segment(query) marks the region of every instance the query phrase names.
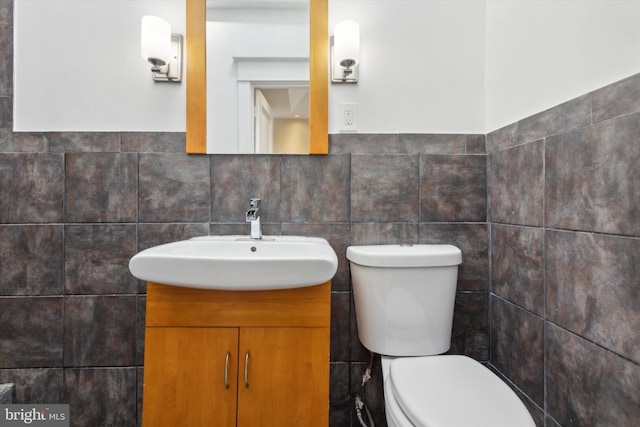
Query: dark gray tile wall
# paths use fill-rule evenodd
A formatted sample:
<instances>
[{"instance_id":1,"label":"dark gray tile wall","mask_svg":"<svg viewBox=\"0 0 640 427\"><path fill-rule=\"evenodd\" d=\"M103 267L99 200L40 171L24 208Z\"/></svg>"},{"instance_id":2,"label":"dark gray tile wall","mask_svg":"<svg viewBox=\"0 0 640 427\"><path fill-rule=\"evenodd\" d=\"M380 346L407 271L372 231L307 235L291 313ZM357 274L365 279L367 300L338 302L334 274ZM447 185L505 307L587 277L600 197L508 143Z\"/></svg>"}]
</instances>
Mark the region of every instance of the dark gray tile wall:
<instances>
[{"instance_id":1,"label":"dark gray tile wall","mask_svg":"<svg viewBox=\"0 0 640 427\"><path fill-rule=\"evenodd\" d=\"M406 242L419 243L451 242L460 246L466 255L461 270L451 353L467 354L486 362L489 356L488 314L489 264L486 213L486 155L482 153L483 136L412 136L398 149L384 153L346 152L320 156L194 156L171 152L151 152L155 139L160 139L158 150L172 149L168 134L43 134L47 149L61 152L13 152L13 145L2 145L0 183L8 208L0 212L1 295L0 300L0 380L17 382L19 401L69 402L75 407L73 425L93 425L107 421L115 425L136 425L140 418L140 382L137 369L143 364L145 286L128 273L127 262L139 250L165 242L211 233L249 233L243 216L249 197L264 197L264 227L269 233L325 236L339 255L340 266L332 283L331 420L336 427L354 424L352 398L371 355L359 344L352 304L349 269L344 255L349 244ZM385 425L379 359L374 360L374 379L367 387L367 396L379 425ZM474 154L460 154L459 142L464 153L466 141L471 141ZM333 135L330 146L341 146L343 135ZM418 154L425 143L439 154ZM359 136L365 149L369 140L375 142L379 136ZM94 151L81 145L84 136ZM184 142L183 134L173 134L176 141ZM452 194L442 192L441 187L452 188ZM25 135L13 134L8 138L14 140ZM125 147L143 151L125 152ZM453 146L454 154L443 154Z\"/></svg>"},{"instance_id":2,"label":"dark gray tile wall","mask_svg":"<svg viewBox=\"0 0 640 427\"><path fill-rule=\"evenodd\" d=\"M638 408L640 392L640 367L615 353L567 331L548 322L546 351L547 413L553 416L561 425L570 426L633 426L637 424Z\"/></svg>"},{"instance_id":3,"label":"dark gray tile wall","mask_svg":"<svg viewBox=\"0 0 640 427\"><path fill-rule=\"evenodd\" d=\"M638 150L638 134L640 134L640 114L636 113L610 119L568 132L550 137L546 139L546 186L545 190L546 216L546 226L557 228L581 230L636 236L640 234L640 203L637 185L640 180L640 172L637 167L640 161L640 150Z\"/></svg>"},{"instance_id":4,"label":"dark gray tile wall","mask_svg":"<svg viewBox=\"0 0 640 427\"><path fill-rule=\"evenodd\" d=\"M137 222L137 191L138 159L135 153L114 153L107 155L103 153L66 153L65 158L65 196L64 200L65 222L70 223L84 222L93 223L108 223Z\"/></svg>"},{"instance_id":5,"label":"dark gray tile wall","mask_svg":"<svg viewBox=\"0 0 640 427\"><path fill-rule=\"evenodd\" d=\"M543 167L544 163L543 148L543 140L521 145L505 150L492 153L490 157L490 211L491 221L500 223L541 226L543 222L544 182Z\"/></svg>"},{"instance_id":6,"label":"dark gray tile wall","mask_svg":"<svg viewBox=\"0 0 640 427\"><path fill-rule=\"evenodd\" d=\"M491 253L490 362L524 398L539 426L634 426L640 418L640 285L638 281L640 245L640 104L640 75L635 75L488 134Z\"/></svg>"}]
</instances>

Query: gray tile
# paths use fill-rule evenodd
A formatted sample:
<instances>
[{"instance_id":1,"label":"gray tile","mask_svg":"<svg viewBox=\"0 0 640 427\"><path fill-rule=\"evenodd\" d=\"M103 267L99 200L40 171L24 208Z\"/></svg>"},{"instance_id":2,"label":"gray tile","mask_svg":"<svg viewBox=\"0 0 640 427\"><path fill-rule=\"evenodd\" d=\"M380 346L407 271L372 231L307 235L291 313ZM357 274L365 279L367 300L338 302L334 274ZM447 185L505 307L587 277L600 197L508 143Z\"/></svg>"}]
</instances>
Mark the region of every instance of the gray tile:
<instances>
[{"instance_id":1,"label":"gray tile","mask_svg":"<svg viewBox=\"0 0 640 427\"><path fill-rule=\"evenodd\" d=\"M64 160L61 154L50 154L12 153L10 154L0 154L0 187L2 191L2 197L0 201L0 223L20 224L25 223L41 223L62 222L63 202L63 185L64 177L63 168Z\"/></svg>"},{"instance_id":2,"label":"gray tile","mask_svg":"<svg viewBox=\"0 0 640 427\"><path fill-rule=\"evenodd\" d=\"M0 26L13 27L13 4L14 0L0 0Z\"/></svg>"},{"instance_id":3,"label":"gray tile","mask_svg":"<svg viewBox=\"0 0 640 427\"><path fill-rule=\"evenodd\" d=\"M597 124L548 139L546 150L546 224L551 227L593 231L640 236L640 151L640 146L637 142L637 136L640 132L640 114L633 114Z\"/></svg>"},{"instance_id":4,"label":"gray tile","mask_svg":"<svg viewBox=\"0 0 640 427\"><path fill-rule=\"evenodd\" d=\"M208 222L210 213L210 172L209 157L195 155L164 153L144 154L139 154L139 222L187 222L191 223Z\"/></svg>"},{"instance_id":5,"label":"gray tile","mask_svg":"<svg viewBox=\"0 0 640 427\"><path fill-rule=\"evenodd\" d=\"M350 387L350 363L346 362L330 363L330 392L329 427L345 427L350 426L350 420L352 409Z\"/></svg>"},{"instance_id":6,"label":"gray tile","mask_svg":"<svg viewBox=\"0 0 640 427\"><path fill-rule=\"evenodd\" d=\"M350 361L350 338L351 340L350 324L351 292L331 292L331 352L330 356L331 362L346 362Z\"/></svg>"},{"instance_id":7,"label":"gray tile","mask_svg":"<svg viewBox=\"0 0 640 427\"><path fill-rule=\"evenodd\" d=\"M0 226L0 257L3 261L0 265L0 295L63 295L63 233L62 226L56 225L39 225L27 226L11 225L9 226Z\"/></svg>"},{"instance_id":8,"label":"gray tile","mask_svg":"<svg viewBox=\"0 0 640 427\"><path fill-rule=\"evenodd\" d=\"M470 155L486 154L487 152L486 136L483 134L467 134L465 140L465 154Z\"/></svg>"},{"instance_id":9,"label":"gray tile","mask_svg":"<svg viewBox=\"0 0 640 427\"><path fill-rule=\"evenodd\" d=\"M184 153L186 141L184 132L121 132L121 152L163 152Z\"/></svg>"},{"instance_id":10,"label":"gray tile","mask_svg":"<svg viewBox=\"0 0 640 427\"><path fill-rule=\"evenodd\" d=\"M146 295L138 295L136 298L136 357L135 366L144 366L145 335L146 317Z\"/></svg>"},{"instance_id":11,"label":"gray tile","mask_svg":"<svg viewBox=\"0 0 640 427\"><path fill-rule=\"evenodd\" d=\"M466 135L462 134L400 134L398 148L399 153L408 154L465 154L466 142Z\"/></svg>"},{"instance_id":12,"label":"gray tile","mask_svg":"<svg viewBox=\"0 0 640 427\"><path fill-rule=\"evenodd\" d=\"M604 120L626 114L640 112L640 74L637 74L602 88L593 92L593 121L595 122Z\"/></svg>"},{"instance_id":13,"label":"gray tile","mask_svg":"<svg viewBox=\"0 0 640 427\"><path fill-rule=\"evenodd\" d=\"M544 406L544 324L542 319L518 307L496 297L492 297L491 304L491 363L537 404L542 407Z\"/></svg>"},{"instance_id":14,"label":"gray tile","mask_svg":"<svg viewBox=\"0 0 640 427\"><path fill-rule=\"evenodd\" d=\"M548 415L545 417L546 427L562 427L558 422L551 417L551 416Z\"/></svg>"},{"instance_id":15,"label":"gray tile","mask_svg":"<svg viewBox=\"0 0 640 427\"><path fill-rule=\"evenodd\" d=\"M495 294L544 317L544 266L543 255L544 245L542 229L495 225L491 229L492 290Z\"/></svg>"},{"instance_id":16,"label":"gray tile","mask_svg":"<svg viewBox=\"0 0 640 427\"><path fill-rule=\"evenodd\" d=\"M456 295L452 333L451 347L448 354L461 354L466 355L480 361L487 361L489 358L489 333L488 310L488 293L471 293L463 292Z\"/></svg>"},{"instance_id":17,"label":"gray tile","mask_svg":"<svg viewBox=\"0 0 640 427\"><path fill-rule=\"evenodd\" d=\"M137 154L131 153L66 153L65 176L65 221L70 222L135 222L137 218L137 176L138 172L137 161Z\"/></svg>"},{"instance_id":18,"label":"gray tile","mask_svg":"<svg viewBox=\"0 0 640 427\"><path fill-rule=\"evenodd\" d=\"M12 134L13 128L13 104L11 96L0 96L0 145Z\"/></svg>"},{"instance_id":19,"label":"gray tile","mask_svg":"<svg viewBox=\"0 0 640 427\"><path fill-rule=\"evenodd\" d=\"M67 153L74 152L120 152L120 137L119 133L111 132L51 132L49 135L49 148L51 152L63 152Z\"/></svg>"},{"instance_id":20,"label":"gray tile","mask_svg":"<svg viewBox=\"0 0 640 427\"><path fill-rule=\"evenodd\" d=\"M62 366L63 352L63 297L41 297L37 298L27 297L10 297L8 298L0 298L0 331L0 368L60 367Z\"/></svg>"},{"instance_id":21,"label":"gray tile","mask_svg":"<svg viewBox=\"0 0 640 427\"><path fill-rule=\"evenodd\" d=\"M544 145L542 140L490 154L490 213L492 221L501 223L540 226L543 224L544 180Z\"/></svg>"},{"instance_id":22,"label":"gray tile","mask_svg":"<svg viewBox=\"0 0 640 427\"><path fill-rule=\"evenodd\" d=\"M65 294L114 294L137 293L137 280L129 273L128 264L130 259L136 252L136 225L69 225L65 227Z\"/></svg>"},{"instance_id":23,"label":"gray tile","mask_svg":"<svg viewBox=\"0 0 640 427\"><path fill-rule=\"evenodd\" d=\"M327 156L286 156L282 158L281 211L281 221L286 222L330 222L349 221L349 201L350 195L349 178L350 174L349 165L349 155L329 155Z\"/></svg>"},{"instance_id":24,"label":"gray tile","mask_svg":"<svg viewBox=\"0 0 640 427\"><path fill-rule=\"evenodd\" d=\"M640 364L640 315L638 308L640 301L637 279L640 275L640 266L637 255L640 251L640 240L622 237L563 232L546 231L546 293L547 315L551 321Z\"/></svg>"},{"instance_id":25,"label":"gray tile","mask_svg":"<svg viewBox=\"0 0 640 427\"><path fill-rule=\"evenodd\" d=\"M399 138L397 134L348 134L329 134L329 145L331 154L359 153L360 154L392 154L398 152L398 140Z\"/></svg>"},{"instance_id":26,"label":"gray tile","mask_svg":"<svg viewBox=\"0 0 640 427\"><path fill-rule=\"evenodd\" d=\"M69 296L65 298L64 308L65 312L64 327L65 332L64 341L64 367L107 366L133 366L136 362L136 339L137 335L136 326L136 296Z\"/></svg>"},{"instance_id":27,"label":"gray tile","mask_svg":"<svg viewBox=\"0 0 640 427\"><path fill-rule=\"evenodd\" d=\"M492 153L512 147L518 144L518 123L516 122L491 132L486 135L487 153Z\"/></svg>"},{"instance_id":28,"label":"gray tile","mask_svg":"<svg viewBox=\"0 0 640 427\"><path fill-rule=\"evenodd\" d=\"M487 224L420 224L420 235L419 244L453 244L462 250L462 262L458 270L458 291L479 291L483 292L488 290L489 274L489 255L488 248L489 236Z\"/></svg>"},{"instance_id":29,"label":"gray tile","mask_svg":"<svg viewBox=\"0 0 640 427\"><path fill-rule=\"evenodd\" d=\"M0 144L0 152L15 152L13 153L22 152L32 152L30 153L44 152L48 152L48 133L13 132L3 141Z\"/></svg>"},{"instance_id":30,"label":"gray tile","mask_svg":"<svg viewBox=\"0 0 640 427\"><path fill-rule=\"evenodd\" d=\"M437 222L443 221L452 222L486 222L487 206L487 166L485 156L451 155L428 155L420 157L420 221Z\"/></svg>"},{"instance_id":31,"label":"gray tile","mask_svg":"<svg viewBox=\"0 0 640 427\"><path fill-rule=\"evenodd\" d=\"M211 221L216 222L245 222L245 215L251 198L261 198L261 223L280 222L280 196L281 156L265 155L213 155L211 159L211 192L212 204Z\"/></svg>"},{"instance_id":32,"label":"gray tile","mask_svg":"<svg viewBox=\"0 0 640 427\"><path fill-rule=\"evenodd\" d=\"M355 222L416 222L419 218L419 155L352 155L351 170L351 220Z\"/></svg>"},{"instance_id":33,"label":"gray tile","mask_svg":"<svg viewBox=\"0 0 640 427\"><path fill-rule=\"evenodd\" d=\"M15 383L16 387L16 403L27 404L58 404L63 403L63 368L31 368L29 369L0 369L0 383Z\"/></svg>"},{"instance_id":34,"label":"gray tile","mask_svg":"<svg viewBox=\"0 0 640 427\"><path fill-rule=\"evenodd\" d=\"M143 400L144 378L144 369L140 367L136 369L136 379L137 383L136 392L137 396L136 409L137 413L136 420L136 426L141 427L142 425Z\"/></svg>"},{"instance_id":35,"label":"gray tile","mask_svg":"<svg viewBox=\"0 0 640 427\"><path fill-rule=\"evenodd\" d=\"M408 223L351 223L351 245L358 245L395 244L414 244L419 242L419 229L417 223L410 224Z\"/></svg>"},{"instance_id":36,"label":"gray tile","mask_svg":"<svg viewBox=\"0 0 640 427\"><path fill-rule=\"evenodd\" d=\"M136 413L137 401L137 371L135 367L129 368L75 369L65 369L65 384L64 401L68 403L72 409L70 427L103 426L135 427L137 419Z\"/></svg>"},{"instance_id":37,"label":"gray tile","mask_svg":"<svg viewBox=\"0 0 640 427\"><path fill-rule=\"evenodd\" d=\"M591 123L591 93L583 96L576 98L524 119L519 122L518 127L518 142L523 143L537 140L549 136L572 130L587 125Z\"/></svg>"},{"instance_id":38,"label":"gray tile","mask_svg":"<svg viewBox=\"0 0 640 427\"><path fill-rule=\"evenodd\" d=\"M0 61L0 96L11 96L13 92L13 27L5 27L0 25L0 58L3 58ZM0 14L0 23L3 18ZM2 6L0 6L0 10L3 10ZM0 12L1 15L4 12Z\"/></svg>"},{"instance_id":39,"label":"gray tile","mask_svg":"<svg viewBox=\"0 0 640 427\"><path fill-rule=\"evenodd\" d=\"M551 324L548 323L546 361L547 412L562 426L635 426L640 418L640 366Z\"/></svg>"}]
</instances>

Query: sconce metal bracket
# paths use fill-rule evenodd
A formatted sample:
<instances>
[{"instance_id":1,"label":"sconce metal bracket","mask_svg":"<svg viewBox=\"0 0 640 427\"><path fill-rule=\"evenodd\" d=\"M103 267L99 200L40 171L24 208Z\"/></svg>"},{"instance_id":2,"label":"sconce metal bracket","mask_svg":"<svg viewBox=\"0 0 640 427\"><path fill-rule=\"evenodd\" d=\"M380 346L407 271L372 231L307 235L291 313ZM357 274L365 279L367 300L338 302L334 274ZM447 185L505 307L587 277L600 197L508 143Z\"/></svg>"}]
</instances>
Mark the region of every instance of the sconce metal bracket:
<instances>
[{"instance_id":1,"label":"sconce metal bracket","mask_svg":"<svg viewBox=\"0 0 640 427\"><path fill-rule=\"evenodd\" d=\"M355 65L354 67L348 68L342 66L336 61L334 59L333 35L330 40L330 48L331 70L331 79L332 83L358 83L359 65Z\"/></svg>"},{"instance_id":2,"label":"sconce metal bracket","mask_svg":"<svg viewBox=\"0 0 640 427\"><path fill-rule=\"evenodd\" d=\"M182 63L183 37L179 34L172 34L171 39L171 47L172 51L171 55L171 59L169 63L158 70L153 70L153 80L157 82L181 82L182 72Z\"/></svg>"}]
</instances>

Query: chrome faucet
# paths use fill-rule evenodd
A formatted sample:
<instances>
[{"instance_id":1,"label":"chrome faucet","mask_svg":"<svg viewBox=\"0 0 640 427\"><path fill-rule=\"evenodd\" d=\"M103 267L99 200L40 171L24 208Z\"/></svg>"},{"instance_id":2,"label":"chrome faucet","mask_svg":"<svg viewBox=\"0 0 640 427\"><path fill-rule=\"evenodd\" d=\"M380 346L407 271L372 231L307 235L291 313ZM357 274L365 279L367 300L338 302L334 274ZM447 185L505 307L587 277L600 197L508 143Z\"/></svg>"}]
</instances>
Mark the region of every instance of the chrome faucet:
<instances>
[{"instance_id":1,"label":"chrome faucet","mask_svg":"<svg viewBox=\"0 0 640 427\"><path fill-rule=\"evenodd\" d=\"M250 235L251 239L262 239L261 223L260 218L260 214L261 198L251 198L249 208L246 213L246 222L251 222L251 231Z\"/></svg>"}]
</instances>

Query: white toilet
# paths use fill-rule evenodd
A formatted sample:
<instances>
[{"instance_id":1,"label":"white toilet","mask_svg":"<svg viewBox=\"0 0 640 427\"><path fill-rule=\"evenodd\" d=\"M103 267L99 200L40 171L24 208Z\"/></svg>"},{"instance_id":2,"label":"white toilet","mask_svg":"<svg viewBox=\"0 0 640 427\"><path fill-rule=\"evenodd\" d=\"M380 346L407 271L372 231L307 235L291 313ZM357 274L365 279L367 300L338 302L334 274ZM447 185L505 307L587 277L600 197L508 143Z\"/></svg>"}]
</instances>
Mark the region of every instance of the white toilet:
<instances>
[{"instance_id":1,"label":"white toilet","mask_svg":"<svg viewBox=\"0 0 640 427\"><path fill-rule=\"evenodd\" d=\"M453 245L374 245L349 247L346 254L350 262L359 339L367 349L381 355L386 416L389 427L421 426L428 427L535 427L534 421L522 402L510 388L485 366L467 356L439 355L450 348L458 266L462 261L461 251Z\"/></svg>"}]
</instances>

